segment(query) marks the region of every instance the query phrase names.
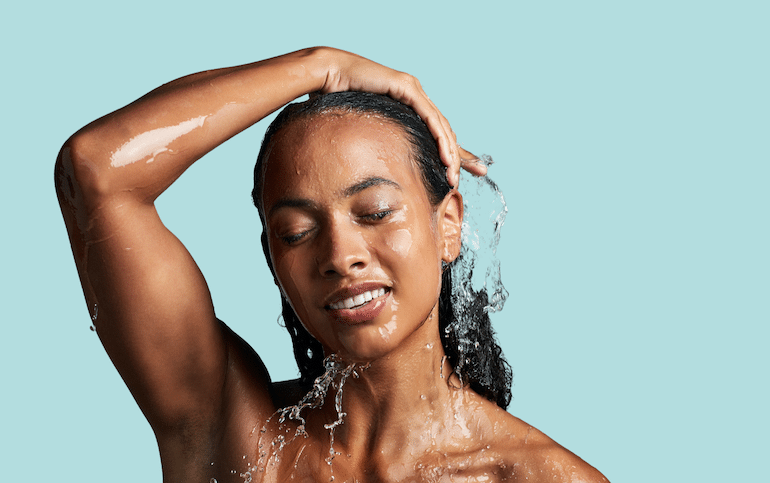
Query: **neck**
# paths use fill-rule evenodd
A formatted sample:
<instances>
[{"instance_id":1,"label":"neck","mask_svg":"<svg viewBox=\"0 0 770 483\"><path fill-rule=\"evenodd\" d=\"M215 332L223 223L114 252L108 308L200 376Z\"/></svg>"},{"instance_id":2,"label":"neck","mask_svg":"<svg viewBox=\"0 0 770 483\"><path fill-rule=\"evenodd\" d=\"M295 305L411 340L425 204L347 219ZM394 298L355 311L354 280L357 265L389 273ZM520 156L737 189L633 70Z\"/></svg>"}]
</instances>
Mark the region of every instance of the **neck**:
<instances>
[{"instance_id":1,"label":"neck","mask_svg":"<svg viewBox=\"0 0 770 483\"><path fill-rule=\"evenodd\" d=\"M362 455L372 454L393 456L399 453L416 453L436 444L446 420L456 414L458 402L466 397L468 389L458 389L460 384L445 356L439 335L437 312L394 351L372 362L365 368L356 370L358 377L352 375L346 378L341 393L342 423L334 426L334 451L346 455ZM322 409L325 421L339 420L336 405L337 391L331 390Z\"/></svg>"}]
</instances>

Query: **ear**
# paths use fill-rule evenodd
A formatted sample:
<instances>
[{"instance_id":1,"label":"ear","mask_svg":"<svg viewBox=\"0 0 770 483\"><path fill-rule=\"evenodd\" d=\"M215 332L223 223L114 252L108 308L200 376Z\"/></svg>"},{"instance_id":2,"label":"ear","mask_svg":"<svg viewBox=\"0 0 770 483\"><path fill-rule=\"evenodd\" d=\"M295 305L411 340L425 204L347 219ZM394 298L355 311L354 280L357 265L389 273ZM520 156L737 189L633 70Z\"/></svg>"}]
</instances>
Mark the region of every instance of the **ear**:
<instances>
[{"instance_id":1,"label":"ear","mask_svg":"<svg viewBox=\"0 0 770 483\"><path fill-rule=\"evenodd\" d=\"M463 214L463 201L462 196L456 189L452 189L445 197L437 208L436 214L438 219L439 247L442 260L447 263L450 263L456 259L459 254L461 246L461 237Z\"/></svg>"}]
</instances>

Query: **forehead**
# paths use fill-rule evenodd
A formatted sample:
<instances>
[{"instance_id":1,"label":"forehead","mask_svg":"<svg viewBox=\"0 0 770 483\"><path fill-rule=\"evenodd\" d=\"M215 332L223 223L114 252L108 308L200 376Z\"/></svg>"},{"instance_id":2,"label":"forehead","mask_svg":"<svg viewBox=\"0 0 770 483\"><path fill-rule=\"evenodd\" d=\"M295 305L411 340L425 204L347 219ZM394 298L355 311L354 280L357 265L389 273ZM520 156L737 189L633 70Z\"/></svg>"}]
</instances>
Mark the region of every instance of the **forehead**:
<instances>
[{"instance_id":1,"label":"forehead","mask_svg":"<svg viewBox=\"0 0 770 483\"><path fill-rule=\"evenodd\" d=\"M393 180L406 188L424 190L413 157L412 145L403 129L392 121L373 115L353 113L331 113L295 121L281 129L274 137L264 168L263 206L267 208L278 199L289 194L294 196L315 197L342 190L356 182L375 176Z\"/></svg>"}]
</instances>

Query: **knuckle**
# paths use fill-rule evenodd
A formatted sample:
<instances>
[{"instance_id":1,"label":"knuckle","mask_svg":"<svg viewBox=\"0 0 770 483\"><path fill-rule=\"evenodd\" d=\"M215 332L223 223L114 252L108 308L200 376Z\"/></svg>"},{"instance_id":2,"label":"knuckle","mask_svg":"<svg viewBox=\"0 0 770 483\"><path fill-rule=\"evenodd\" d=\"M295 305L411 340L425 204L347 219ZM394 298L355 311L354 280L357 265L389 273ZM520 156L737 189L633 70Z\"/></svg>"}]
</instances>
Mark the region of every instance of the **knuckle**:
<instances>
[{"instance_id":1,"label":"knuckle","mask_svg":"<svg viewBox=\"0 0 770 483\"><path fill-rule=\"evenodd\" d=\"M419 81L415 77L410 74L406 73L401 73L399 77L399 81L406 86L412 88L419 87Z\"/></svg>"}]
</instances>

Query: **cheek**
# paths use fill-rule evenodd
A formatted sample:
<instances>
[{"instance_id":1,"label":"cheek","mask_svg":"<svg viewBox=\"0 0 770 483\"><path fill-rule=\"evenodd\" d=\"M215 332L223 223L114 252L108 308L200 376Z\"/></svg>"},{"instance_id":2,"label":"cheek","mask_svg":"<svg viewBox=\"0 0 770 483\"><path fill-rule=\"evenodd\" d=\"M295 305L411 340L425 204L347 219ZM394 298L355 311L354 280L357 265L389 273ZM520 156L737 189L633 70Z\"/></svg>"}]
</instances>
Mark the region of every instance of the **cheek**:
<instances>
[{"instance_id":1,"label":"cheek","mask_svg":"<svg viewBox=\"0 0 770 483\"><path fill-rule=\"evenodd\" d=\"M386 244L395 255L405 258L409 256L412 245L412 235L407 229L403 228L394 231L386 240Z\"/></svg>"},{"instance_id":2,"label":"cheek","mask_svg":"<svg viewBox=\"0 0 770 483\"><path fill-rule=\"evenodd\" d=\"M314 338L319 341L323 341L328 338L328 334L324 334L323 328L312 324L312 318L309 314L313 307L311 294L313 286L306 268L310 266L306 260L301 257L289 255L283 257L276 269L279 284L282 292L298 317L302 325L310 334Z\"/></svg>"},{"instance_id":3,"label":"cheek","mask_svg":"<svg viewBox=\"0 0 770 483\"><path fill-rule=\"evenodd\" d=\"M303 300L303 294L308 294L307 274L301 271L308 265L297 257L292 255L285 255L275 264L277 277L283 294L288 300L299 317L302 318L306 305L309 301Z\"/></svg>"},{"instance_id":4,"label":"cheek","mask_svg":"<svg viewBox=\"0 0 770 483\"><path fill-rule=\"evenodd\" d=\"M425 259L430 252L429 248L435 245L435 234L429 218L425 219L418 215L420 209L415 210L413 206L409 205L403 207L402 211L398 214L394 224L395 229L391 229L387 234L384 240L385 245L390 253L404 260L412 258L411 262L414 263L415 258ZM431 230L425 230L421 228L430 226Z\"/></svg>"},{"instance_id":5,"label":"cheek","mask_svg":"<svg viewBox=\"0 0 770 483\"><path fill-rule=\"evenodd\" d=\"M425 226L429 223L421 219L406 226L402 226L389 232L382 240L381 250L386 250L387 254L380 252L386 265L392 269L400 289L406 289L400 292L397 300L407 302L410 307L419 300L430 300L434 295L434 284L436 295L440 292L441 259L437 249L437 243L434 231ZM397 303L393 310L398 311Z\"/></svg>"}]
</instances>

